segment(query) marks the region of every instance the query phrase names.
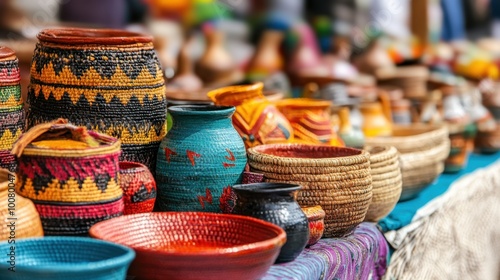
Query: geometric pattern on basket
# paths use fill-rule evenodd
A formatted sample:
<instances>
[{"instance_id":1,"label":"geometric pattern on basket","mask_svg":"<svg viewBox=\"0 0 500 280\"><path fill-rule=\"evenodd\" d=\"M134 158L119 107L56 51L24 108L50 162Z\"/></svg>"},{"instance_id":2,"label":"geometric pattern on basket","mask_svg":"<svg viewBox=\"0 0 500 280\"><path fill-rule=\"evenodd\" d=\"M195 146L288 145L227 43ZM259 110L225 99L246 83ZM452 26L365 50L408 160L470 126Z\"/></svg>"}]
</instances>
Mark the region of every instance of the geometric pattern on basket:
<instances>
[{"instance_id":1,"label":"geometric pattern on basket","mask_svg":"<svg viewBox=\"0 0 500 280\"><path fill-rule=\"evenodd\" d=\"M54 157L28 156L22 156L19 160L19 169L16 190L19 194L37 201L72 202L94 202L112 200L122 196L122 192L118 182L118 153L111 154L92 157L68 158L63 159Z\"/></svg>"},{"instance_id":2,"label":"geometric pattern on basket","mask_svg":"<svg viewBox=\"0 0 500 280\"><path fill-rule=\"evenodd\" d=\"M162 138L166 135L166 101L164 93L164 81L161 67L152 43L123 44L118 46L106 45L69 45L40 42L36 47L31 68L31 79L27 101L31 107L28 117L28 128L59 118L65 118L77 126L84 126L91 130L119 138L124 145L136 146L131 149L124 149L120 159L138 158L153 171L155 167L157 150ZM155 145L152 152L149 148L140 149L145 145Z\"/></svg>"},{"instance_id":3,"label":"geometric pattern on basket","mask_svg":"<svg viewBox=\"0 0 500 280\"><path fill-rule=\"evenodd\" d=\"M22 105L21 90L21 86L19 85L6 86L2 86L0 82L0 110L6 108L16 107L17 106Z\"/></svg>"},{"instance_id":4,"label":"geometric pattern on basket","mask_svg":"<svg viewBox=\"0 0 500 280\"><path fill-rule=\"evenodd\" d=\"M37 203L35 206L42 219L72 219L76 218L83 219L91 219L102 218L119 214L123 212L124 207L124 203L121 197L115 200L107 203L98 203L90 204L70 205L44 204Z\"/></svg>"},{"instance_id":5,"label":"geometric pattern on basket","mask_svg":"<svg viewBox=\"0 0 500 280\"><path fill-rule=\"evenodd\" d=\"M18 85L20 80L20 75L18 59L13 54L11 57L12 59L7 58L7 60L0 61L0 84L1 86L12 85Z\"/></svg>"}]
</instances>

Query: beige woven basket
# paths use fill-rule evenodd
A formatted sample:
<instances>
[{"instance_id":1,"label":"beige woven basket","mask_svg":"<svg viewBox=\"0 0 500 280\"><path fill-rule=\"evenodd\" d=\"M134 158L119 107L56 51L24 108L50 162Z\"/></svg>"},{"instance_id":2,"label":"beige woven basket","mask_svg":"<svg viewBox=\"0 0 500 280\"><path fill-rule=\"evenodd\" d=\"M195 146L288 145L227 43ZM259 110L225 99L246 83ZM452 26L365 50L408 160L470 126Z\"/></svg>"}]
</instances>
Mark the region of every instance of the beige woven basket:
<instances>
[{"instance_id":1,"label":"beige woven basket","mask_svg":"<svg viewBox=\"0 0 500 280\"><path fill-rule=\"evenodd\" d=\"M402 191L400 200L406 200L412 198L434 181L443 171L443 164L449 153L450 144L447 127L439 125L417 124L413 124L409 126L394 125L393 136L389 137L379 137L366 139L366 143L367 147L392 145L399 151L402 177ZM378 169L380 164L375 162L371 167L373 169ZM379 171L372 171L372 177L374 172Z\"/></svg>"},{"instance_id":2,"label":"beige woven basket","mask_svg":"<svg viewBox=\"0 0 500 280\"><path fill-rule=\"evenodd\" d=\"M396 148L392 146L376 146L374 147L367 147L364 149L370 153L371 170L372 178L373 191L372 201L367 212L365 219L367 221L376 222L389 214L395 206L399 199L402 191L402 178L400 166L399 154Z\"/></svg>"},{"instance_id":3,"label":"beige woven basket","mask_svg":"<svg viewBox=\"0 0 500 280\"><path fill-rule=\"evenodd\" d=\"M372 198L372 182L369 164L369 154L365 151L355 149L329 146L322 146L299 144L274 144L254 147L248 150L249 166L253 172L259 172L264 174L264 182L282 182L299 184L305 187L298 194L297 200L302 207L320 205L326 213L324 237L340 237L351 233L354 228L365 219L366 213Z\"/></svg>"}]
</instances>

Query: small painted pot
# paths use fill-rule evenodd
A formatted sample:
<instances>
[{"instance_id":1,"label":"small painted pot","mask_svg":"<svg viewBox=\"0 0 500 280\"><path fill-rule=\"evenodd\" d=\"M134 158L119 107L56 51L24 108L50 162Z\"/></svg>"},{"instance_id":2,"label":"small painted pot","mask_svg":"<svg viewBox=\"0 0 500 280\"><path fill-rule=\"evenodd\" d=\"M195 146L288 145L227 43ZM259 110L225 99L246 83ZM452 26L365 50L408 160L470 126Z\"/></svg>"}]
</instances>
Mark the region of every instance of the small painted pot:
<instances>
[{"instance_id":1,"label":"small painted pot","mask_svg":"<svg viewBox=\"0 0 500 280\"><path fill-rule=\"evenodd\" d=\"M318 206L304 207L301 208L307 217L309 224L309 239L307 245L308 247L314 245L320 240L323 235L324 229L324 219L326 214L324 210L322 209L320 205L316 205Z\"/></svg>"},{"instance_id":2,"label":"small painted pot","mask_svg":"<svg viewBox=\"0 0 500 280\"><path fill-rule=\"evenodd\" d=\"M156 198L156 183L152 174L146 166L137 162L119 162L120 172L120 186L123 190L123 199L125 204L124 213L125 215L132 214L152 212L153 210Z\"/></svg>"},{"instance_id":3,"label":"small painted pot","mask_svg":"<svg viewBox=\"0 0 500 280\"><path fill-rule=\"evenodd\" d=\"M244 184L232 186L237 198L233 213L241 215L249 216L273 223L284 229L287 235L287 241L282 248L278 257L275 263L280 263L293 261L303 250L307 244L309 236L309 227L307 218L297 202L296 199L297 192L303 187L299 185L282 183L256 183L252 184Z\"/></svg>"}]
</instances>

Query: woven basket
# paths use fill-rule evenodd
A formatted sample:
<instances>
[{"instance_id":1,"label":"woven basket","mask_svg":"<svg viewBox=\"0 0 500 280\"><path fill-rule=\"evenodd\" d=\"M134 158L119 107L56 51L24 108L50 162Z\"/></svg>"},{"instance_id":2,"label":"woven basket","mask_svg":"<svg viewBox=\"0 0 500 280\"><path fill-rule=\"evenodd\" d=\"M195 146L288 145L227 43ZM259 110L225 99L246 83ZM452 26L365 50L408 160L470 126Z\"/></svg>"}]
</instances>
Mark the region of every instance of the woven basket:
<instances>
[{"instance_id":1,"label":"woven basket","mask_svg":"<svg viewBox=\"0 0 500 280\"><path fill-rule=\"evenodd\" d=\"M369 205L372 198L372 181L369 166L369 156L367 152L355 149L329 146L308 145L300 144L274 144L255 147L248 150L249 165L252 171L264 174L264 182L283 182L303 185L303 190L299 192L297 200L302 207L320 205L326 213L324 237L340 237L349 234L360 223L364 220Z\"/></svg>"},{"instance_id":2,"label":"woven basket","mask_svg":"<svg viewBox=\"0 0 500 280\"><path fill-rule=\"evenodd\" d=\"M32 237L39 237L43 236L43 230L39 215L36 210L34 204L29 200L15 193L15 175L7 170L0 168L0 219L4 224L4 226L0 227L0 240L18 239ZM14 222L14 227L10 228L10 222Z\"/></svg>"},{"instance_id":3,"label":"woven basket","mask_svg":"<svg viewBox=\"0 0 500 280\"><path fill-rule=\"evenodd\" d=\"M377 146L375 147L366 147L366 150L370 153L371 173L372 174L373 194L372 200L365 219L367 221L376 222L389 214L399 200L402 190L402 178L400 164L399 154L396 148L392 146Z\"/></svg>"},{"instance_id":4,"label":"woven basket","mask_svg":"<svg viewBox=\"0 0 500 280\"><path fill-rule=\"evenodd\" d=\"M416 99L425 97L427 93L427 80L429 76L429 70L424 66L406 66L402 67L388 68L383 68L376 71L375 75L377 79L378 84L386 86L394 86L398 87L402 89L404 93L404 97L409 99L416 98Z\"/></svg>"},{"instance_id":5,"label":"woven basket","mask_svg":"<svg viewBox=\"0 0 500 280\"><path fill-rule=\"evenodd\" d=\"M87 234L89 227L99 221L121 215L123 211L122 191L118 181L120 146L120 141L115 138L90 131L83 127L78 127L68 124L66 120L61 119L53 122L39 125L32 128L20 137L14 145L12 152L19 158L19 165L17 176L16 192L33 200L40 214L46 235L82 235Z\"/></svg>"},{"instance_id":6,"label":"woven basket","mask_svg":"<svg viewBox=\"0 0 500 280\"><path fill-rule=\"evenodd\" d=\"M17 57L11 49L4 47L0 47L0 168L5 168L15 173L17 165L15 158L10 152L13 144L22 133L24 128L24 122L25 114L21 95L20 74Z\"/></svg>"},{"instance_id":7,"label":"woven basket","mask_svg":"<svg viewBox=\"0 0 500 280\"><path fill-rule=\"evenodd\" d=\"M152 38L131 32L112 30L80 29L58 29L54 30L44 30L38 34L39 42L36 47L31 68L31 79L27 101L31 107L27 117L28 128L60 118L66 118L73 124L120 139L123 151L120 160L139 162L148 166L153 173L155 169L157 152L162 139L166 134L166 110L165 87L161 68L152 43Z\"/></svg>"}]
</instances>

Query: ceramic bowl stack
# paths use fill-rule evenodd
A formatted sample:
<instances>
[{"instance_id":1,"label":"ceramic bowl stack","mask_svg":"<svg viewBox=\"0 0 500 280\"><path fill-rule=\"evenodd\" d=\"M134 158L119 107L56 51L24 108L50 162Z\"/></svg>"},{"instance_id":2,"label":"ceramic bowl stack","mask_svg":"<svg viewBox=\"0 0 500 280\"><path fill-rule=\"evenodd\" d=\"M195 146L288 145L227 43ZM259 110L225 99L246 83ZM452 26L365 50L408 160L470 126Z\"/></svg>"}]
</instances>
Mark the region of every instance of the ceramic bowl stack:
<instances>
[{"instance_id":1,"label":"ceramic bowl stack","mask_svg":"<svg viewBox=\"0 0 500 280\"><path fill-rule=\"evenodd\" d=\"M372 182L368 152L356 149L330 146L309 145L301 144L273 144L258 146L247 150L251 171L264 174L264 182L278 182L299 184L304 187L298 194L297 200L302 207L320 205L326 213L324 237L341 237L350 234L355 227L364 220L367 211L372 198Z\"/></svg>"},{"instance_id":2,"label":"ceramic bowl stack","mask_svg":"<svg viewBox=\"0 0 500 280\"><path fill-rule=\"evenodd\" d=\"M381 146L388 145L396 147L400 154L401 162L401 169L403 180L403 187L400 200L405 200L413 198L434 181L444 170L444 161L448 157L450 146L450 141L448 137L448 129L444 126L439 125L413 124L408 126L401 126L397 125L393 127L393 135L390 137L378 137L366 139L367 146Z\"/></svg>"},{"instance_id":3,"label":"ceramic bowl stack","mask_svg":"<svg viewBox=\"0 0 500 280\"><path fill-rule=\"evenodd\" d=\"M402 191L402 179L399 154L396 148L392 146L378 146L374 147L367 147L366 149L370 154L370 162L372 178L373 192L372 202L371 203L366 216L366 221L376 222L388 215L395 206L399 199Z\"/></svg>"}]
</instances>

